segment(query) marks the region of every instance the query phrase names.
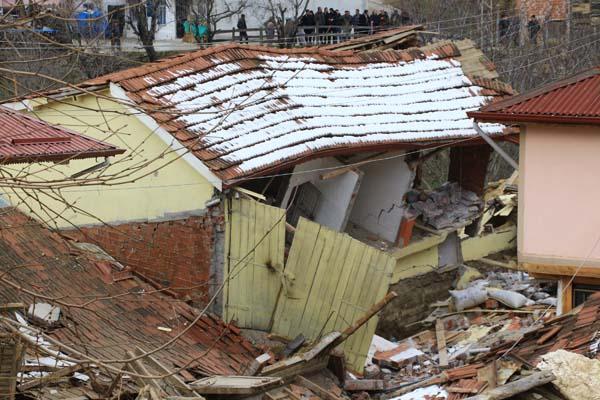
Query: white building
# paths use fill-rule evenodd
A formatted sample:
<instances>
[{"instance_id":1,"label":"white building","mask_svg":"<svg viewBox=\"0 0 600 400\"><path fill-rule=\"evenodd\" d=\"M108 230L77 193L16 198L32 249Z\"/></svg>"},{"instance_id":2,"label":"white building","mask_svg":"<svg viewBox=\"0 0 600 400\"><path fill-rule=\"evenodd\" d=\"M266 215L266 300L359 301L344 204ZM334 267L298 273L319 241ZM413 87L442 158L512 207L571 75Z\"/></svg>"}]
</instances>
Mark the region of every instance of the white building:
<instances>
[{"instance_id":1,"label":"white building","mask_svg":"<svg viewBox=\"0 0 600 400\"><path fill-rule=\"evenodd\" d=\"M187 17L188 10L177 10L177 2L173 0L166 0L165 5L160 7L159 22L159 26L156 35L156 40L177 40L177 21L178 19ZM383 6L381 1L365 0L310 0L308 8L314 10L318 7L325 7L338 9L342 12L348 10L354 13L353 10L358 9L362 10L367 9L372 10L385 8L390 10L390 6ZM248 0L249 5L243 13L246 15L247 25L249 29L258 28L264 25L269 16L267 10L263 5L263 0ZM239 15L234 17L222 20L218 24L217 29L221 30L228 31L236 27ZM109 12L109 6L123 6L127 2L124 0L105 0L103 12ZM125 32L125 37L136 37L128 26ZM217 0L217 11L223 9L223 5L226 0ZM231 34L227 33L220 36L227 40Z\"/></svg>"}]
</instances>

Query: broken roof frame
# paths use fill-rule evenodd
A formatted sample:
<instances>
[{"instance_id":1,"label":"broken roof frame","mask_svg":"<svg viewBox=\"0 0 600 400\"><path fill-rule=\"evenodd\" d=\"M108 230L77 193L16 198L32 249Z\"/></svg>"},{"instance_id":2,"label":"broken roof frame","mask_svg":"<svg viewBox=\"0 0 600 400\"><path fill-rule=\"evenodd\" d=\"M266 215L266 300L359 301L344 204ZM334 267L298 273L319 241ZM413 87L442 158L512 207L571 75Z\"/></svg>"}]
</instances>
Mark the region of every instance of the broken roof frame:
<instances>
[{"instance_id":1,"label":"broken roof frame","mask_svg":"<svg viewBox=\"0 0 600 400\"><path fill-rule=\"evenodd\" d=\"M384 133L374 124L358 121L367 117L353 118L351 130L341 136L331 133L334 127L323 126L325 132L309 138L307 142L297 142L298 150L290 151L282 138L264 133L267 142L254 141L251 146L263 146L277 138L283 147L259 150L251 161L267 157L277 151L289 154L267 162L255 161L255 168L240 169L244 159L238 158L231 162L226 160L236 153L248 152L249 144L240 145L266 128L260 128L243 136L222 137L221 144L207 140L206 130L192 133L180 120L186 116L176 118L177 104L154 96L162 84L172 84L175 79L187 79L191 75L210 75L214 78L234 80L241 75L271 68L273 73L291 68L297 74L307 72L322 78L319 82L340 80L342 76L332 80L329 70L347 74L355 73L363 79L375 71L396 68L396 72L376 79L393 79L392 86L403 87L408 83L400 76L409 73L401 69L418 70L429 63L431 68L447 68L450 74L463 82L454 89L462 92L466 99L482 98L462 111L466 122L465 111L487 102L490 96L511 94L511 89L494 80L467 76L454 58L461 51L449 41L440 44L398 51L356 53L349 51L332 51L314 48L302 49L279 49L231 44L178 56L143 66L100 77L80 85L83 95L88 89L96 91L108 88L112 97L126 103L134 115L219 190L234 186L241 182L267 175L315 158L361 152L406 149L419 149L455 144L463 139L466 145L482 141L471 127L463 126L453 134L439 134L440 127L455 124L458 120L442 122L430 134L419 132L419 128L410 128L411 121L402 122L394 117L389 123L403 127L397 132L406 131L402 135L391 139L386 136L394 132ZM11 103L15 108L33 108L38 102L35 97ZM300 102L289 109L269 111L287 113L300 124L302 120L292 114L294 108L303 110L308 107ZM421 124L438 112L441 116L446 109L433 107L427 117L418 117ZM61 89L48 94L39 104L46 104L47 100L61 98ZM228 150L223 153L212 149L232 147L231 139L240 141L237 150ZM332 142L316 148L311 148L305 143L315 143L319 140ZM498 128L490 128L491 135L502 136L508 133ZM291 95L283 90L280 96L282 102L290 103ZM65 96L73 94L73 88L62 89ZM358 89L346 90L353 99ZM415 91L426 97L424 87ZM215 112L216 119L223 116L223 111ZM408 95L400 102L409 104ZM372 126L371 132L365 131L364 126ZM369 136L381 138L363 140ZM355 129L362 130L359 136ZM240 68L229 68L235 64ZM310 96L321 96L318 92ZM226 69L218 73L219 68Z\"/></svg>"}]
</instances>

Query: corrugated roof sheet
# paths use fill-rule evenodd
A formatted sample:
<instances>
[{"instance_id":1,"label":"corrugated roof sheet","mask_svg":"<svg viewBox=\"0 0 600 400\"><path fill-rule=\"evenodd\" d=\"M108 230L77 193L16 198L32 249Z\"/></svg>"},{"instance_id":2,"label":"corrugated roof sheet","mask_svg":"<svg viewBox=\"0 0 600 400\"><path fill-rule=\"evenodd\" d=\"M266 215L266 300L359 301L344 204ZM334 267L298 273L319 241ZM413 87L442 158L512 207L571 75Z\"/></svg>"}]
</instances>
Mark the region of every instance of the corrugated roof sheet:
<instances>
[{"instance_id":1,"label":"corrugated roof sheet","mask_svg":"<svg viewBox=\"0 0 600 400\"><path fill-rule=\"evenodd\" d=\"M400 51L357 53L310 48L285 50L255 46L227 45L191 53L98 78L85 83L91 86L113 83L119 84L133 101L148 112L167 130L188 148L227 184L293 165L311 158L334 154L408 147L477 137L466 111L473 110L488 102L493 94L508 94L474 84L452 56L461 53L451 42L422 51L416 48ZM502 134L502 126L493 124L483 128L492 135Z\"/></svg>"},{"instance_id":2,"label":"corrugated roof sheet","mask_svg":"<svg viewBox=\"0 0 600 400\"><path fill-rule=\"evenodd\" d=\"M0 266L3 281L0 287L0 296L4 302L24 302L29 305L34 300L30 294L20 291L18 287L71 304L84 306L80 307L60 305L63 315L60 327L47 333L53 337L92 357L103 359L126 359L126 351L140 347L147 352L163 344L186 328L200 312L184 302L167 295L129 273L118 271L92 253L73 246L70 241L44 228L37 222L12 208L4 208L0 216ZM176 342L155 354L156 358L168 367L182 367L202 375L223 375L240 374L258 354L257 350L241 336L235 326L226 324L217 318L207 314ZM37 302L50 302L38 296ZM170 328L170 332L158 328Z\"/></svg>"},{"instance_id":3,"label":"corrugated roof sheet","mask_svg":"<svg viewBox=\"0 0 600 400\"><path fill-rule=\"evenodd\" d=\"M478 112L468 113L480 121L503 121L515 123L522 122L576 123L589 124L600 124L600 66L570 78L564 79L537 89L484 107Z\"/></svg>"},{"instance_id":4,"label":"corrugated roof sheet","mask_svg":"<svg viewBox=\"0 0 600 400\"><path fill-rule=\"evenodd\" d=\"M55 126L40 120L9 109L0 105L0 164L30 162L57 161L72 159L113 156L125 151L107 143L102 142L64 128Z\"/></svg>"}]
</instances>

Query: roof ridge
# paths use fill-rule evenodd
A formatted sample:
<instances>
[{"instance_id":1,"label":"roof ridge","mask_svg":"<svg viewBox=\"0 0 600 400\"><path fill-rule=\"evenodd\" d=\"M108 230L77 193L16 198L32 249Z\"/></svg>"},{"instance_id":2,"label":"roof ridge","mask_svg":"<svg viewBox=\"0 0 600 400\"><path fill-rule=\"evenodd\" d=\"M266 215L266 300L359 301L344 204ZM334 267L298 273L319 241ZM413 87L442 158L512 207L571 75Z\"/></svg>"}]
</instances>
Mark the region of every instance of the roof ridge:
<instances>
[{"instance_id":1,"label":"roof ridge","mask_svg":"<svg viewBox=\"0 0 600 400\"><path fill-rule=\"evenodd\" d=\"M221 53L230 50L235 49L255 51L260 51L265 53L286 54L300 54L308 56L311 54L318 54L323 56L340 57L350 56L355 53L351 51L336 51L318 47L308 47L285 49L278 48L259 45L249 45L233 42L224 44L177 55L139 66L130 68L104 75L82 82L81 85L85 86L89 86L101 84L106 84L110 82L118 82L142 75L138 72L143 72L144 75L180 65L200 57L204 57ZM112 78L120 75L119 79L113 80Z\"/></svg>"}]
</instances>

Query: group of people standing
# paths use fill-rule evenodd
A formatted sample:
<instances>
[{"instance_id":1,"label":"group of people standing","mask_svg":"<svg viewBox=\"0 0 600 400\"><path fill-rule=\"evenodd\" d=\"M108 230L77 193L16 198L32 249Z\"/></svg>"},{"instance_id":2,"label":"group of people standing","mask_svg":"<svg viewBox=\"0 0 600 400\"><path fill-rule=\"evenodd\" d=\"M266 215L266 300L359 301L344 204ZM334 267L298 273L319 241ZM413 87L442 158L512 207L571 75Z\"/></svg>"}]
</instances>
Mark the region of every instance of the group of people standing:
<instances>
[{"instance_id":1,"label":"group of people standing","mask_svg":"<svg viewBox=\"0 0 600 400\"><path fill-rule=\"evenodd\" d=\"M311 10L307 10L300 19L298 28L300 36L305 35L308 41L327 42L334 42L346 39L350 37L351 33L358 34L371 34L378 30L392 27L410 24L411 20L409 14L405 11L394 10L391 15L385 10L370 13L367 9L361 13L358 8L353 15L347 9L342 15L338 9L318 7L316 13Z\"/></svg>"},{"instance_id":2,"label":"group of people standing","mask_svg":"<svg viewBox=\"0 0 600 400\"><path fill-rule=\"evenodd\" d=\"M411 23L409 12L395 10L390 14L385 10L369 13L368 9L361 12L358 8L353 15L347 10L342 14L338 9L318 7L316 13L308 8L296 22L290 18L284 22L272 17L265 24L266 39L268 43L274 43L278 35L277 41L286 41L293 40L300 45L315 44L336 43L357 35L372 34L377 31L391 27L406 25ZM245 16L241 15L237 24L240 42L248 42L248 37Z\"/></svg>"},{"instance_id":3,"label":"group of people standing","mask_svg":"<svg viewBox=\"0 0 600 400\"><path fill-rule=\"evenodd\" d=\"M518 17L509 17L506 13L502 13L498 22L499 38L501 43L508 44L512 42L518 45L520 28L521 23ZM531 15L526 25L530 43L536 44L540 39L540 33L542 29L541 23L536 15Z\"/></svg>"}]
</instances>

